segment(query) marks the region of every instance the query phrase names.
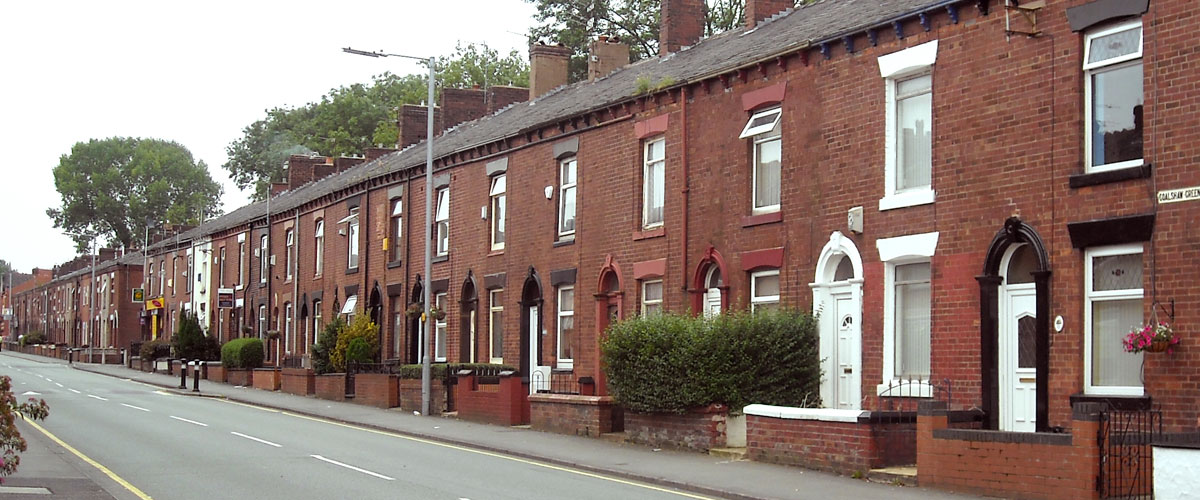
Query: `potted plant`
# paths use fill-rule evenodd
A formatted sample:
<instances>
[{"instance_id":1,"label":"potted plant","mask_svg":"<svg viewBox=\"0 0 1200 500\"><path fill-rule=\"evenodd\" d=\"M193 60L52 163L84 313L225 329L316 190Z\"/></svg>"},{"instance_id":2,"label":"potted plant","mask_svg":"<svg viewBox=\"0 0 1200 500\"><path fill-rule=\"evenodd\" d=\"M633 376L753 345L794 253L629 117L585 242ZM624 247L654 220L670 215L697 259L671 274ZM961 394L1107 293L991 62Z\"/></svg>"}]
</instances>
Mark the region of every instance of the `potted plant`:
<instances>
[{"instance_id":1,"label":"potted plant","mask_svg":"<svg viewBox=\"0 0 1200 500\"><path fill-rule=\"evenodd\" d=\"M442 309L436 307L432 307L429 311L430 316L436 321L440 321L445 319L446 315L445 311L441 310Z\"/></svg>"},{"instance_id":2,"label":"potted plant","mask_svg":"<svg viewBox=\"0 0 1200 500\"><path fill-rule=\"evenodd\" d=\"M1123 347L1126 352L1134 353L1143 352L1169 352L1180 342L1180 338L1176 336L1170 324L1166 323L1152 323L1133 329L1123 340Z\"/></svg>"},{"instance_id":3,"label":"potted plant","mask_svg":"<svg viewBox=\"0 0 1200 500\"><path fill-rule=\"evenodd\" d=\"M423 309L419 303L411 303L406 310L406 315L411 319L421 316Z\"/></svg>"}]
</instances>

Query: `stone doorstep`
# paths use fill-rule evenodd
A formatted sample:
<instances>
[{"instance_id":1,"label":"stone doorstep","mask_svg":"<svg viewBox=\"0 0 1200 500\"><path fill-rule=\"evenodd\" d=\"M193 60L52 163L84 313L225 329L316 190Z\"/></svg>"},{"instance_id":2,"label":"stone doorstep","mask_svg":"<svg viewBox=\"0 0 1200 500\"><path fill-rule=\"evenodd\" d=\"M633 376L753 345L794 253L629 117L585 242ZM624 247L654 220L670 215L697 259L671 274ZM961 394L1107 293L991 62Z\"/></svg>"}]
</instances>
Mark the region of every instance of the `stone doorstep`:
<instances>
[{"instance_id":1,"label":"stone doorstep","mask_svg":"<svg viewBox=\"0 0 1200 500\"><path fill-rule=\"evenodd\" d=\"M918 486L918 479L917 468L914 464L904 466L896 466L870 470L867 475L867 480L871 482L887 484L910 486Z\"/></svg>"},{"instance_id":2,"label":"stone doorstep","mask_svg":"<svg viewBox=\"0 0 1200 500\"><path fill-rule=\"evenodd\" d=\"M726 459L730 461L742 461L746 460L747 449L744 447L733 447L729 448L713 448L708 451L710 456Z\"/></svg>"}]
</instances>

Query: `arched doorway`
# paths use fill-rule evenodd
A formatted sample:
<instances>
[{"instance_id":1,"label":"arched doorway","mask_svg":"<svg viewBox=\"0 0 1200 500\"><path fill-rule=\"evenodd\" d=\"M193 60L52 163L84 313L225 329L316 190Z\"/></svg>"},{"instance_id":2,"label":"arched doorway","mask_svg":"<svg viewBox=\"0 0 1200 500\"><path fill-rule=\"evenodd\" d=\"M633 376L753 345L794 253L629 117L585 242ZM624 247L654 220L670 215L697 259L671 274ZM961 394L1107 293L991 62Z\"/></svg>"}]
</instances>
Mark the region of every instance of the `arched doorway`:
<instances>
[{"instance_id":1,"label":"arched doorway","mask_svg":"<svg viewBox=\"0 0 1200 500\"><path fill-rule=\"evenodd\" d=\"M477 346L478 300L474 276L472 272L468 270L467 277L463 284L459 302L460 310L459 361L466 363L475 363L477 358Z\"/></svg>"},{"instance_id":2,"label":"arched doorway","mask_svg":"<svg viewBox=\"0 0 1200 500\"><path fill-rule=\"evenodd\" d=\"M725 269L727 268L721 255L710 245L706 249L693 277L691 290L692 308L693 314L702 314L705 318L715 316L728 309L728 288L726 284Z\"/></svg>"},{"instance_id":3,"label":"arched doorway","mask_svg":"<svg viewBox=\"0 0 1200 500\"><path fill-rule=\"evenodd\" d=\"M600 352L599 343L610 324L617 322L623 318L623 294L621 286L621 275L620 268L611 255L607 255L599 274L597 285L597 291L594 296L596 300L596 323L594 351L598 357ZM602 363L598 362L595 366L596 395L603 396L607 395L606 378L601 367Z\"/></svg>"},{"instance_id":4,"label":"arched doorway","mask_svg":"<svg viewBox=\"0 0 1200 500\"><path fill-rule=\"evenodd\" d=\"M297 353L307 356L309 351L309 347L314 343L312 336L311 327L309 319L309 308L307 294L305 294L300 302L299 319L298 329L300 330L300 345L297 346Z\"/></svg>"},{"instance_id":5,"label":"arched doorway","mask_svg":"<svg viewBox=\"0 0 1200 500\"><path fill-rule=\"evenodd\" d=\"M382 308L382 294L378 282L376 281L370 293L367 308L367 312L371 321L376 326L377 340L376 345L381 347L385 345L385 341L383 333ZM382 359L383 349L379 348L376 353L376 362Z\"/></svg>"},{"instance_id":6,"label":"arched doorway","mask_svg":"<svg viewBox=\"0 0 1200 500\"><path fill-rule=\"evenodd\" d=\"M861 257L854 242L835 230L822 250L817 263L814 282L810 285L813 290L813 313L819 316L820 342L819 348L822 370L821 397L824 407L843 409L859 409L861 405L862 366L861 357L861 323L863 272Z\"/></svg>"},{"instance_id":7,"label":"arched doorway","mask_svg":"<svg viewBox=\"0 0 1200 500\"><path fill-rule=\"evenodd\" d=\"M1050 274L1048 255L1038 232L1016 217L1010 217L994 238L988 250L982 275L976 278L980 285L981 365L981 389L986 428L1014 431L1048 431L1049 320Z\"/></svg>"},{"instance_id":8,"label":"arched doorway","mask_svg":"<svg viewBox=\"0 0 1200 500\"><path fill-rule=\"evenodd\" d=\"M419 315L409 317L408 339L406 353L406 364L421 363L420 354L421 323ZM411 291L410 297L411 303L418 304L423 310L423 285L419 274Z\"/></svg>"},{"instance_id":9,"label":"arched doorway","mask_svg":"<svg viewBox=\"0 0 1200 500\"><path fill-rule=\"evenodd\" d=\"M539 276L534 268L530 267L522 289L520 305L520 342L521 346L519 368L524 382L528 383L530 394L534 394L541 389L549 389L551 371L549 365L542 365L541 347L542 341L542 320L543 292Z\"/></svg>"}]
</instances>

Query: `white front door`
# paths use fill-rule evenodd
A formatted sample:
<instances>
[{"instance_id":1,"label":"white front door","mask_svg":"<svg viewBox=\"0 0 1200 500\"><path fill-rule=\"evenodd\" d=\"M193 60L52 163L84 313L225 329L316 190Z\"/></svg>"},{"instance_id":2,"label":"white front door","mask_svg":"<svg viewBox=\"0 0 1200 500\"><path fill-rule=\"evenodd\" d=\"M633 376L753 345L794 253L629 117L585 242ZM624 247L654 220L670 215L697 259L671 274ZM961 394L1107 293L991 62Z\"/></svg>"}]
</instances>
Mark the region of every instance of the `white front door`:
<instances>
[{"instance_id":1,"label":"white front door","mask_svg":"<svg viewBox=\"0 0 1200 500\"><path fill-rule=\"evenodd\" d=\"M705 296L704 317L709 318L717 316L721 313L721 291L717 288L711 288L706 291Z\"/></svg>"},{"instance_id":2,"label":"white front door","mask_svg":"<svg viewBox=\"0 0 1200 500\"><path fill-rule=\"evenodd\" d=\"M1036 416L1036 292L1033 283L1005 285L1000 292L1001 305L998 351L1000 426L1001 430L1027 432L1035 432Z\"/></svg>"},{"instance_id":3,"label":"white front door","mask_svg":"<svg viewBox=\"0 0 1200 500\"><path fill-rule=\"evenodd\" d=\"M833 407L841 409L859 409L861 399L860 392L860 372L858 351L860 344L860 328L858 324L858 307L850 290L839 291L835 289L831 294L833 305L830 321L825 323L833 328L836 340L833 355L835 373L830 378L834 383L834 391L835 399Z\"/></svg>"},{"instance_id":4,"label":"white front door","mask_svg":"<svg viewBox=\"0 0 1200 500\"><path fill-rule=\"evenodd\" d=\"M550 382L551 370L549 366L541 366L541 361L538 348L541 338L541 332L538 326L539 320L539 308L536 306L529 306L529 320L528 327L529 331L530 387L530 394L535 394L540 390L550 390Z\"/></svg>"}]
</instances>

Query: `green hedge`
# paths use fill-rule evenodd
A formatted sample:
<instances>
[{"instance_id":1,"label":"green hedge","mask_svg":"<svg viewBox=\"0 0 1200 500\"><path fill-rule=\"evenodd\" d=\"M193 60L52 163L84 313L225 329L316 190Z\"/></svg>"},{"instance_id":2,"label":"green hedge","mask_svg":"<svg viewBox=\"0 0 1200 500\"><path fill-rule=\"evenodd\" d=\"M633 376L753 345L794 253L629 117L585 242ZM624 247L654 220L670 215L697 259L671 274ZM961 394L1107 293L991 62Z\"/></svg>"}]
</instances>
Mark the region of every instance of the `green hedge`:
<instances>
[{"instance_id":1,"label":"green hedge","mask_svg":"<svg viewBox=\"0 0 1200 500\"><path fill-rule=\"evenodd\" d=\"M229 341L221 347L221 358L222 366L228 369L250 369L263 367L264 351L263 342L256 338L241 338Z\"/></svg>"},{"instance_id":2,"label":"green hedge","mask_svg":"<svg viewBox=\"0 0 1200 500\"><path fill-rule=\"evenodd\" d=\"M33 332L22 335L19 342L21 346L32 345L37 345L46 343L46 335L42 332Z\"/></svg>"},{"instance_id":3,"label":"green hedge","mask_svg":"<svg viewBox=\"0 0 1200 500\"><path fill-rule=\"evenodd\" d=\"M160 339L144 342L139 349L139 355L142 360L152 360L169 357L171 346L165 341Z\"/></svg>"},{"instance_id":4,"label":"green hedge","mask_svg":"<svg viewBox=\"0 0 1200 500\"><path fill-rule=\"evenodd\" d=\"M817 322L812 315L795 311L781 310L726 314L710 319L671 315L636 318L614 324L608 331L601 348L609 386L618 402L628 409L643 412L681 412L715 403L726 404L733 412L740 412L744 406L755 403L804 407L819 406L820 373Z\"/></svg>"},{"instance_id":5,"label":"green hedge","mask_svg":"<svg viewBox=\"0 0 1200 500\"><path fill-rule=\"evenodd\" d=\"M463 369L471 369L494 368L501 371L506 370L510 370L515 371L516 369L505 365L474 363L435 363L431 365L431 379L438 379L444 378L448 372L452 375ZM401 379L422 379L422 364L406 364L397 366L393 372L397 374Z\"/></svg>"}]
</instances>

